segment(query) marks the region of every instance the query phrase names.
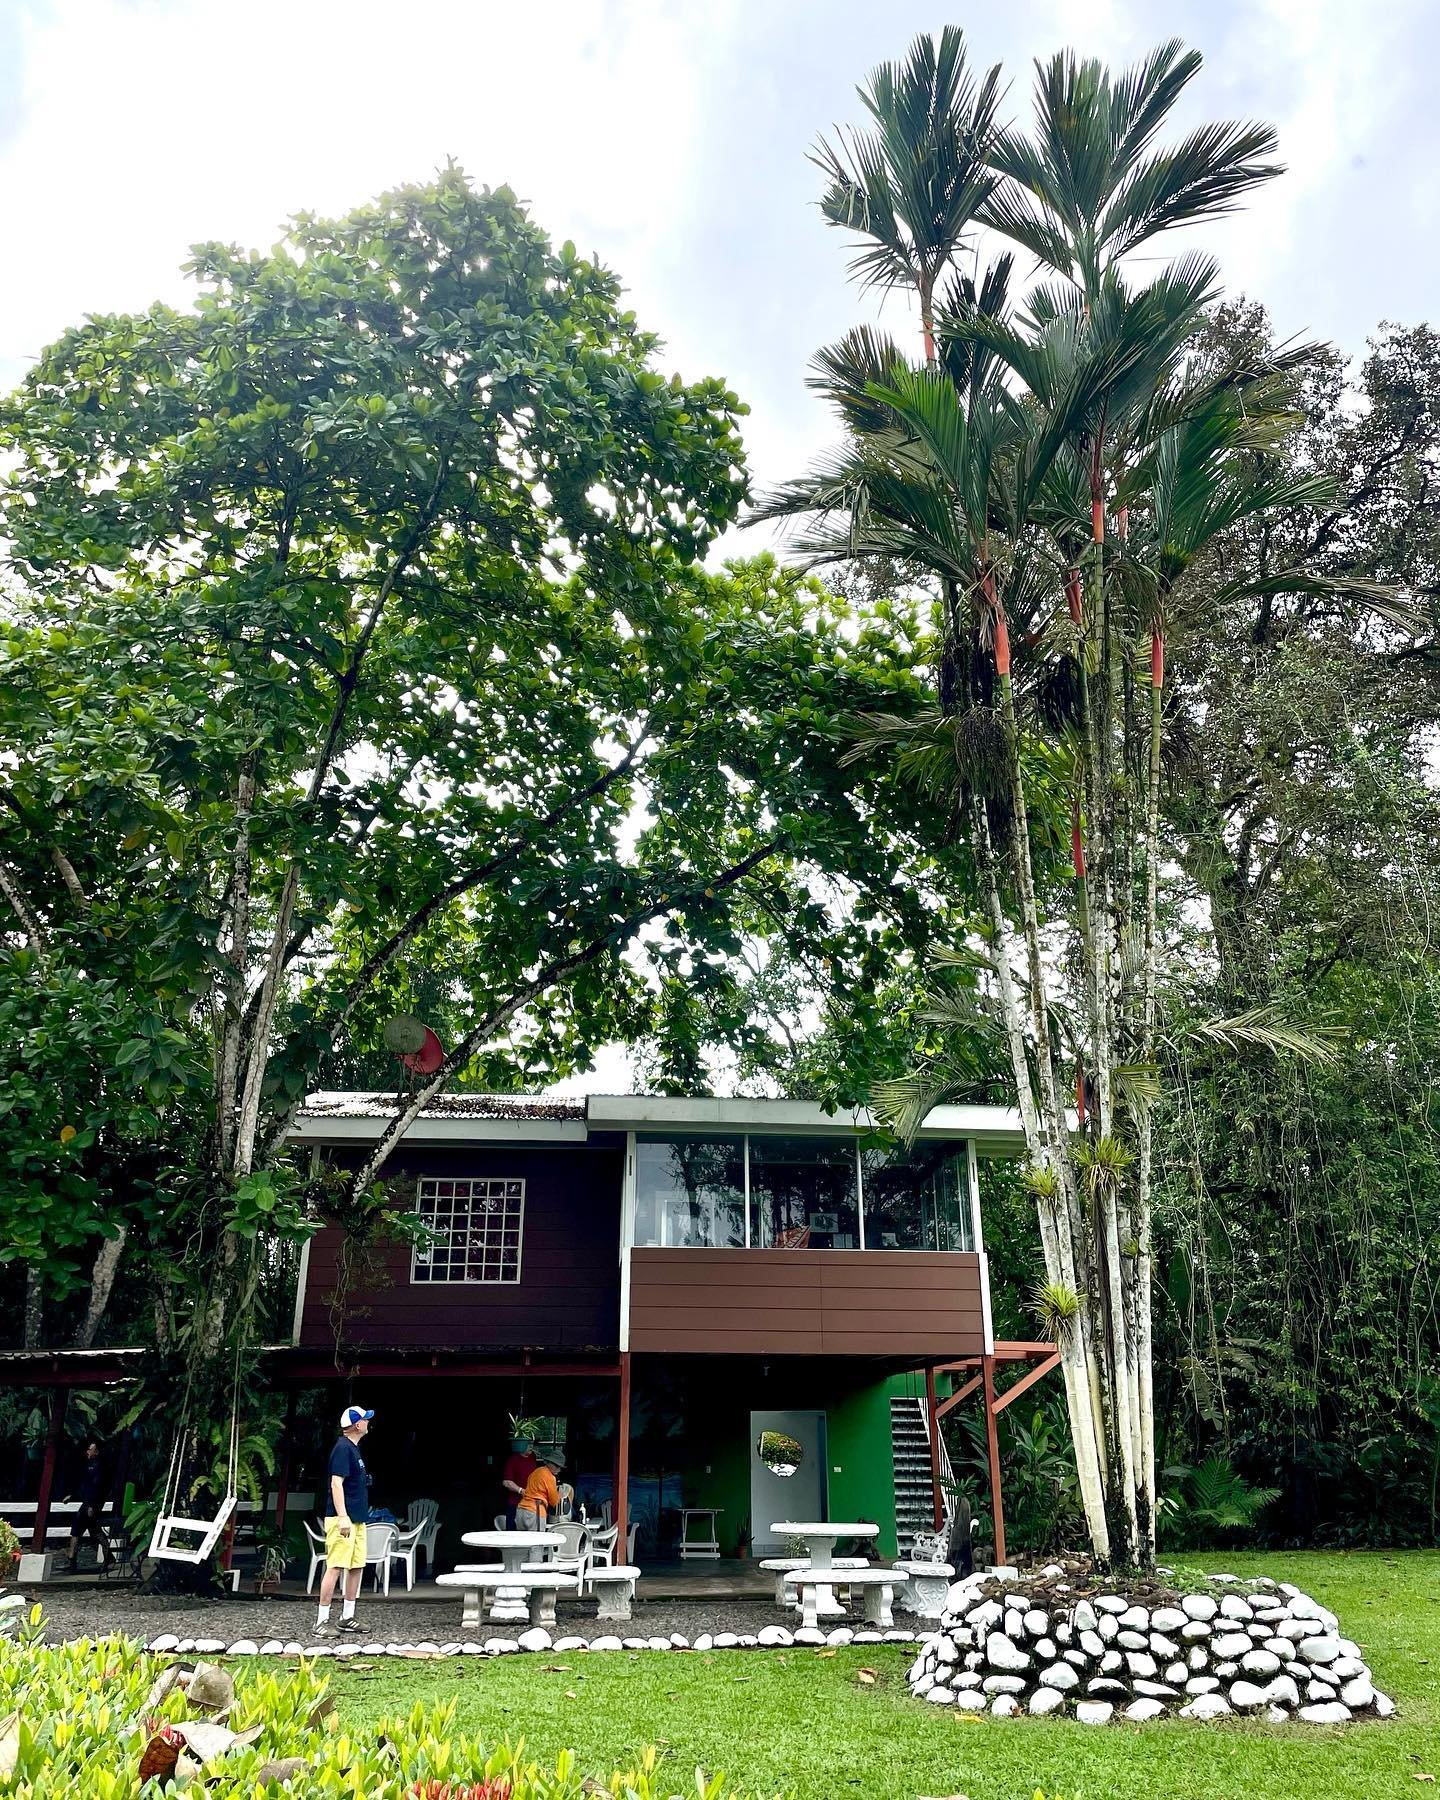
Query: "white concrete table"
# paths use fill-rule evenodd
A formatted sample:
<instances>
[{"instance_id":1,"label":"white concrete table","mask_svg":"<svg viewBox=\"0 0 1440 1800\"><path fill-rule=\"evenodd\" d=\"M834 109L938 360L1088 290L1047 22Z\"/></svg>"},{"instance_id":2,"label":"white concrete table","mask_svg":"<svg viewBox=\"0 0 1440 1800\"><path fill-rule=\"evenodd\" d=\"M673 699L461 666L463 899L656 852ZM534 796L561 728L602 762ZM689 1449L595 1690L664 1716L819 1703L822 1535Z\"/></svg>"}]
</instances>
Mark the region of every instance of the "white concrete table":
<instances>
[{"instance_id":1,"label":"white concrete table","mask_svg":"<svg viewBox=\"0 0 1440 1800\"><path fill-rule=\"evenodd\" d=\"M501 1571L518 1576L524 1574L524 1564L546 1559L566 1541L562 1533L549 1531L489 1530L462 1534L462 1543L468 1546L499 1552ZM526 1583L517 1581L513 1589L496 1586L489 1616L496 1621L528 1618Z\"/></svg>"},{"instance_id":2,"label":"white concrete table","mask_svg":"<svg viewBox=\"0 0 1440 1800\"><path fill-rule=\"evenodd\" d=\"M771 1537L802 1540L805 1544L809 1571L813 1577L834 1569L837 1579L833 1584L818 1584L815 1591L818 1613L823 1616L844 1617L844 1611L834 1599L834 1585L845 1585L846 1570L836 1568L833 1554L836 1543L841 1539L878 1537L879 1524L868 1522L784 1522L772 1523Z\"/></svg>"}]
</instances>

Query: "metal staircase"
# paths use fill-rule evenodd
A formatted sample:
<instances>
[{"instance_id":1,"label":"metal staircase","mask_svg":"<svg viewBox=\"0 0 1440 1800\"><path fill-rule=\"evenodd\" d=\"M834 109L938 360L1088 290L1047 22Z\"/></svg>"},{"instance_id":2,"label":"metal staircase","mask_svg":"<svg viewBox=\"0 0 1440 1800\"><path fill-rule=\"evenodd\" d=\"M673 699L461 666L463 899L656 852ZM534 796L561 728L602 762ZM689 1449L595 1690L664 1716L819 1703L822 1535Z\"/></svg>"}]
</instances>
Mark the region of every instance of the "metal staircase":
<instances>
[{"instance_id":1,"label":"metal staircase","mask_svg":"<svg viewBox=\"0 0 1440 1800\"><path fill-rule=\"evenodd\" d=\"M903 1558L909 1557L917 1535L933 1535L933 1502L927 1409L923 1400L913 1397L891 1396L890 1404L898 1555ZM940 1444L942 1490L950 1488L952 1473L942 1434Z\"/></svg>"}]
</instances>

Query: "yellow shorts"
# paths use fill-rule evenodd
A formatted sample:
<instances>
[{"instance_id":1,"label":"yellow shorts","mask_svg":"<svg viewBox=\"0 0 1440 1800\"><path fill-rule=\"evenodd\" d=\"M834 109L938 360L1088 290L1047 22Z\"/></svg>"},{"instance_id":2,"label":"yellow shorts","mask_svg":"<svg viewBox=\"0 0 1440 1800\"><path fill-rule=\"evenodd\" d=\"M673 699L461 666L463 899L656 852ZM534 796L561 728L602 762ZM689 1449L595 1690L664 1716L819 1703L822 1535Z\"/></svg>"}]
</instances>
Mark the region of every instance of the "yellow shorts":
<instances>
[{"instance_id":1,"label":"yellow shorts","mask_svg":"<svg viewBox=\"0 0 1440 1800\"><path fill-rule=\"evenodd\" d=\"M348 1535L341 1536L342 1521L332 1516L325 1520L326 1567L347 1570L363 1567L366 1556L366 1527L362 1524L351 1524Z\"/></svg>"}]
</instances>

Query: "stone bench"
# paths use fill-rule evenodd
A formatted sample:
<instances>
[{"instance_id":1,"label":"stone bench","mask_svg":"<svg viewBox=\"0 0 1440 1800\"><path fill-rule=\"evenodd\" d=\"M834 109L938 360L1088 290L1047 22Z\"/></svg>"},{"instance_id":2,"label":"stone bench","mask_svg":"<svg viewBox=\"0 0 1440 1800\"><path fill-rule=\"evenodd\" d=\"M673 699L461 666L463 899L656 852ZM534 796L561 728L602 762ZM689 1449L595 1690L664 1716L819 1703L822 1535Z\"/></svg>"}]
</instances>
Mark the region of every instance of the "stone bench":
<instances>
[{"instance_id":1,"label":"stone bench","mask_svg":"<svg viewBox=\"0 0 1440 1800\"><path fill-rule=\"evenodd\" d=\"M949 1587L954 1575L953 1566L940 1562L901 1560L892 1565L902 1582L895 1601L896 1607L926 1619L937 1620L943 1616L948 1602Z\"/></svg>"},{"instance_id":2,"label":"stone bench","mask_svg":"<svg viewBox=\"0 0 1440 1800\"><path fill-rule=\"evenodd\" d=\"M637 1584L641 1571L636 1565L600 1565L590 1567L585 1578L598 1599L597 1619L609 1621L622 1621L631 1619Z\"/></svg>"},{"instance_id":3,"label":"stone bench","mask_svg":"<svg viewBox=\"0 0 1440 1800\"><path fill-rule=\"evenodd\" d=\"M787 1594L785 1587L785 1576L791 1572L806 1572L812 1567L809 1557L780 1558L762 1559L759 1565L762 1569L776 1574L776 1589L775 1598L777 1606L797 1605L798 1601L793 1594ZM831 1567L835 1569L862 1569L870 1566L863 1557L839 1557L832 1560ZM842 1581L834 1585L845 1585Z\"/></svg>"},{"instance_id":4,"label":"stone bench","mask_svg":"<svg viewBox=\"0 0 1440 1800\"><path fill-rule=\"evenodd\" d=\"M511 1595L525 1595L529 1620L532 1625L552 1625L556 1622L555 1603L559 1589L575 1589L579 1586L578 1576L552 1571L513 1571L496 1566L463 1568L436 1577L436 1586L460 1588L464 1593L462 1628L475 1628L481 1624L481 1594L490 1589L499 1600L501 1589ZM499 1610L494 1609L491 1617L501 1617Z\"/></svg>"},{"instance_id":5,"label":"stone bench","mask_svg":"<svg viewBox=\"0 0 1440 1800\"><path fill-rule=\"evenodd\" d=\"M838 1580L834 1567L829 1570L812 1570L796 1571L784 1576L785 1587L793 1587L799 1592L804 1627L812 1630L817 1628L819 1595L822 1590L831 1591L838 1585L863 1591L865 1621L883 1630L893 1628L892 1600L894 1589L901 1584L895 1570L870 1567L844 1571Z\"/></svg>"}]
</instances>

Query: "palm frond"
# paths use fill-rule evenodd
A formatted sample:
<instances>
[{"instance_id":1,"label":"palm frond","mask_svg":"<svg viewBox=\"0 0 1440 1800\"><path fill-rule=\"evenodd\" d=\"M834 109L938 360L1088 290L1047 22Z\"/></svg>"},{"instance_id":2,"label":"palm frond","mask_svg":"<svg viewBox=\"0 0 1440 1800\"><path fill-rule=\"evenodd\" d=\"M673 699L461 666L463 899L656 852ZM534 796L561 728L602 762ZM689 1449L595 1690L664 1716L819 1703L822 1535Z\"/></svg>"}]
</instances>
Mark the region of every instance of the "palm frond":
<instances>
[{"instance_id":1,"label":"palm frond","mask_svg":"<svg viewBox=\"0 0 1440 1800\"><path fill-rule=\"evenodd\" d=\"M1229 1017L1193 1022L1185 1034L1188 1039L1229 1049L1258 1048L1277 1055L1291 1055L1323 1065L1337 1061L1347 1035L1342 1027L1326 1023L1302 1023L1287 1017L1276 1003L1265 1003Z\"/></svg>"}]
</instances>

